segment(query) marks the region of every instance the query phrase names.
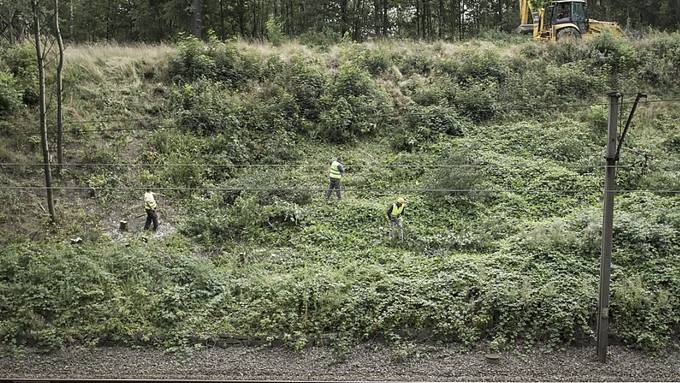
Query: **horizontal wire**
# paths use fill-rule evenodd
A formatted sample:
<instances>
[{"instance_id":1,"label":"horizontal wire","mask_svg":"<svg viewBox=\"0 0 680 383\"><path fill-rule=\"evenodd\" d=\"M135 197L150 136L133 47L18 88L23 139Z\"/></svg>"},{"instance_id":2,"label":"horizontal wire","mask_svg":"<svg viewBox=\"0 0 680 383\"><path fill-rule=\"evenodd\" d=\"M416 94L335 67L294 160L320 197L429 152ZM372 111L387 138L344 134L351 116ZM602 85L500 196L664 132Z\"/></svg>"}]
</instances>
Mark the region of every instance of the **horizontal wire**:
<instances>
[{"instance_id":1,"label":"horizontal wire","mask_svg":"<svg viewBox=\"0 0 680 383\"><path fill-rule=\"evenodd\" d=\"M240 187L162 187L150 188L146 186L140 187L113 187L109 188L83 187L53 186L49 189L56 190L87 191L143 191L149 189L156 191L200 191L209 192L213 191L228 192L238 192L242 191L259 192L324 192L329 189L325 187L314 188ZM360 188L343 188L342 192L373 193L380 193L384 194L393 193L505 193L547 193L556 194L591 193L602 191L602 189L593 190L555 189L462 189L430 188L392 188L384 189L368 188L364 189ZM668 193L680 193L680 190L647 190L649 189L629 190L622 189L620 190L613 190L609 193L653 192ZM47 188L43 186L0 186L0 190L46 190Z\"/></svg>"},{"instance_id":2,"label":"horizontal wire","mask_svg":"<svg viewBox=\"0 0 680 383\"><path fill-rule=\"evenodd\" d=\"M49 165L55 167L59 166L66 167L116 167L120 166L135 167L188 167L195 166L224 168L281 167L292 167L303 168L308 167L318 168L329 166L324 163L306 163L292 162L284 164L222 164L200 163L196 162L192 163L133 163L127 162L105 163L62 163L50 162ZM395 168L485 168L489 167L502 168L502 166L495 164L449 164L445 165L411 164L392 163L392 164L377 165L380 167ZM617 168L627 168L640 167L635 165L585 165L581 166L567 167L572 169ZM40 167L45 166L45 163L0 162L0 167ZM367 166L373 163L342 163L346 168Z\"/></svg>"}]
</instances>

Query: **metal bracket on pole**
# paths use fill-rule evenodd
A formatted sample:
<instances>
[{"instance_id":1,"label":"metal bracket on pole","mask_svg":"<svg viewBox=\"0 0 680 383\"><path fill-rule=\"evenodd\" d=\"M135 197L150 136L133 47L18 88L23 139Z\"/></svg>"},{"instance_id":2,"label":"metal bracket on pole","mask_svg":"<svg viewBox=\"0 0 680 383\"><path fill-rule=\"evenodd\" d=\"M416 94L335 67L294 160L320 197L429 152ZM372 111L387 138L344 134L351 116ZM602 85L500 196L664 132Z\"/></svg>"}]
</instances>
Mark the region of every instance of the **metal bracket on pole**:
<instances>
[{"instance_id":1,"label":"metal bracket on pole","mask_svg":"<svg viewBox=\"0 0 680 383\"><path fill-rule=\"evenodd\" d=\"M622 146L631 123L639 103L642 98L647 98L647 95L643 93L637 93L637 95L632 108L629 115L625 126L620 139L619 140L616 151L615 160L617 161L619 160L620 152Z\"/></svg>"}]
</instances>

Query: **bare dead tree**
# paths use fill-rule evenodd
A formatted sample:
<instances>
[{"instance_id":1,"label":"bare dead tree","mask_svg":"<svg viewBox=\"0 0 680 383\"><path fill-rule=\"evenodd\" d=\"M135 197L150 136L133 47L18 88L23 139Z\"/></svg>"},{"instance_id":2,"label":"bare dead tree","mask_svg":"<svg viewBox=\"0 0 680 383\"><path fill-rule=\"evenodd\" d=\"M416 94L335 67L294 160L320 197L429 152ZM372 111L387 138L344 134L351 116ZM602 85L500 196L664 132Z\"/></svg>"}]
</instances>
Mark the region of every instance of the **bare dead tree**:
<instances>
[{"instance_id":1,"label":"bare dead tree","mask_svg":"<svg viewBox=\"0 0 680 383\"><path fill-rule=\"evenodd\" d=\"M63 84L62 79L62 74L64 58L64 49L59 20L59 0L54 0L54 12L55 34L58 46L58 59L55 83L56 81L56 118L57 140L57 160L58 164L57 169L57 175L60 176L62 171L63 163L63 138L62 109Z\"/></svg>"},{"instance_id":2,"label":"bare dead tree","mask_svg":"<svg viewBox=\"0 0 680 383\"><path fill-rule=\"evenodd\" d=\"M37 60L39 87L39 116L41 143L44 167L48 209L52 223L56 221L53 199L51 170L49 160L49 153L47 137L45 86L45 79L44 56L42 51L40 35L41 34L40 23L40 13L38 4L38 0L32 0L33 16L35 44Z\"/></svg>"}]
</instances>

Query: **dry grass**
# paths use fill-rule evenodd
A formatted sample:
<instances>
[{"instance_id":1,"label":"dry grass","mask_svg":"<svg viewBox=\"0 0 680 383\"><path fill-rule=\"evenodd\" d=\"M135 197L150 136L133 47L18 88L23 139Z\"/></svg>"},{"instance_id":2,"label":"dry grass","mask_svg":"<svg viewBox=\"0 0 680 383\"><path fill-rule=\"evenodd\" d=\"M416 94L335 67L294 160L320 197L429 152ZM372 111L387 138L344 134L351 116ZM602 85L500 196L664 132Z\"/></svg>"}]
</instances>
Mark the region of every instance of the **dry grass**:
<instances>
[{"instance_id":1,"label":"dry grass","mask_svg":"<svg viewBox=\"0 0 680 383\"><path fill-rule=\"evenodd\" d=\"M285 62L289 61L291 57L300 56L307 58L319 58L324 56L318 52L315 52L310 48L295 41L289 41L285 42L279 46L273 46L267 42L252 42L243 40L239 40L234 44L238 50L245 52L249 52L262 57L277 56Z\"/></svg>"},{"instance_id":2,"label":"dry grass","mask_svg":"<svg viewBox=\"0 0 680 383\"><path fill-rule=\"evenodd\" d=\"M157 45L145 44L123 45L108 43L103 44L98 44L76 45L67 47L65 54L66 63L76 64L77 63L88 62L103 63L107 65L118 65L135 62L140 60L157 61L176 51L175 47L163 44Z\"/></svg>"},{"instance_id":3,"label":"dry grass","mask_svg":"<svg viewBox=\"0 0 680 383\"><path fill-rule=\"evenodd\" d=\"M154 45L146 44L124 45L107 43L103 44L95 44L68 46L65 52L65 74L73 78L90 82L100 83L110 76L136 78L136 69L139 64L146 65L157 65L164 62L166 58L176 51L174 47L167 45Z\"/></svg>"}]
</instances>

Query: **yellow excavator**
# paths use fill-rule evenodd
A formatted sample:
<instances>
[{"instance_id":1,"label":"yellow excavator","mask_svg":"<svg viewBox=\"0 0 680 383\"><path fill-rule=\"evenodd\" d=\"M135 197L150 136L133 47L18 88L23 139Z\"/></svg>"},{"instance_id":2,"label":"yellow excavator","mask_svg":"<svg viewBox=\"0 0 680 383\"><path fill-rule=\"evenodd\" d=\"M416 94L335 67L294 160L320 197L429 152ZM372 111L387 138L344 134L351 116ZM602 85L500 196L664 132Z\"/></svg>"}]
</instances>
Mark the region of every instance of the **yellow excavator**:
<instances>
[{"instance_id":1,"label":"yellow excavator","mask_svg":"<svg viewBox=\"0 0 680 383\"><path fill-rule=\"evenodd\" d=\"M546 6L540 6L532 5L531 0L520 0L520 25L518 29L519 33L532 34L535 40L555 41L579 39L586 35L590 35L608 31L616 36L624 35L617 22L606 22L589 19L587 5L585 0L558 0L548 1Z\"/></svg>"}]
</instances>

